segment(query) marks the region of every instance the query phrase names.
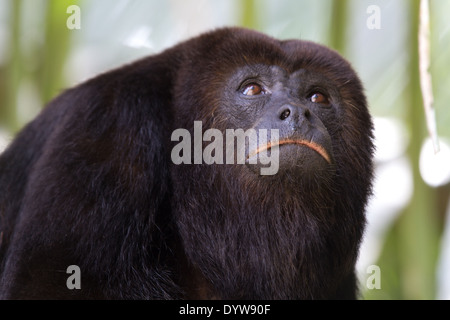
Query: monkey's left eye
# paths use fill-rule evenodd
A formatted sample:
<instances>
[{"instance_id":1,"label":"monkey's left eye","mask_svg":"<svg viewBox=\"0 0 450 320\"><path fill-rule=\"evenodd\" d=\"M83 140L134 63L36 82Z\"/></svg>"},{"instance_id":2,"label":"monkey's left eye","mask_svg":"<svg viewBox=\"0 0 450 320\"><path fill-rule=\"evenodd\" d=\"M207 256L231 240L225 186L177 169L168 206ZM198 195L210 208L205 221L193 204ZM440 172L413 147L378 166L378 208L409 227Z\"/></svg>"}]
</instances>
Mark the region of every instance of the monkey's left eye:
<instances>
[{"instance_id":1,"label":"monkey's left eye","mask_svg":"<svg viewBox=\"0 0 450 320\"><path fill-rule=\"evenodd\" d=\"M310 101L314 103L317 103L322 105L326 105L326 106L330 105L330 101L328 97L325 95L319 92L314 92L314 93L310 95Z\"/></svg>"},{"instance_id":2,"label":"monkey's left eye","mask_svg":"<svg viewBox=\"0 0 450 320\"><path fill-rule=\"evenodd\" d=\"M262 94L266 93L265 92L265 90L259 85L255 83L252 83L247 85L242 89L242 93L245 95L250 96L254 96Z\"/></svg>"}]
</instances>

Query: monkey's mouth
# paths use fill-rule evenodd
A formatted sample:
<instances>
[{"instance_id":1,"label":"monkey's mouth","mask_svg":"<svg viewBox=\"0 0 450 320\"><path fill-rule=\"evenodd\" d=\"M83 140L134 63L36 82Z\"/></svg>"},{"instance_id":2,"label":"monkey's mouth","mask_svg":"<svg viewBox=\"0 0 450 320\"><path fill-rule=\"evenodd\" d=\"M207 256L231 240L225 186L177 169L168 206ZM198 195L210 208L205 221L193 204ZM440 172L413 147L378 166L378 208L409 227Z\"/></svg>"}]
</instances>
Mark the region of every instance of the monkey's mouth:
<instances>
[{"instance_id":1,"label":"monkey's mouth","mask_svg":"<svg viewBox=\"0 0 450 320\"><path fill-rule=\"evenodd\" d=\"M251 158L264 151L271 149L272 147L284 145L294 145L305 146L315 151L330 164L332 164L331 158L329 154L325 149L325 148L318 144L314 142L306 140L300 139L284 139L276 143L273 144L270 142L263 146L258 148L247 156L247 160Z\"/></svg>"}]
</instances>

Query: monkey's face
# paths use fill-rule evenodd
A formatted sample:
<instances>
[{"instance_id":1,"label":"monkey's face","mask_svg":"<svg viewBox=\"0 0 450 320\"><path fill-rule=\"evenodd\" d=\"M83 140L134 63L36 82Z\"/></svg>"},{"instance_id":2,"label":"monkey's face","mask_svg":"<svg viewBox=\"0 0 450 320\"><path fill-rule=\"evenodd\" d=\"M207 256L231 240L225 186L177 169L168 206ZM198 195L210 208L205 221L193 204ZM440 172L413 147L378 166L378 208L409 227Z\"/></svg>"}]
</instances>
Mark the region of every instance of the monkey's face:
<instances>
[{"instance_id":1,"label":"monkey's face","mask_svg":"<svg viewBox=\"0 0 450 320\"><path fill-rule=\"evenodd\" d=\"M246 163L249 169L256 174L261 174L261 169L270 165L273 169L270 175L285 174L301 175L305 179L320 174L330 174L334 164L334 156L331 137L329 131L334 129L332 124L339 110L340 97L335 85L322 74L306 69L301 69L291 72L275 65L254 64L241 67L231 76L225 87L223 98L223 104L232 116L230 120L231 126L247 130L254 130L257 141L246 143ZM264 156L269 157L270 163L266 164L258 160Z\"/></svg>"}]
</instances>

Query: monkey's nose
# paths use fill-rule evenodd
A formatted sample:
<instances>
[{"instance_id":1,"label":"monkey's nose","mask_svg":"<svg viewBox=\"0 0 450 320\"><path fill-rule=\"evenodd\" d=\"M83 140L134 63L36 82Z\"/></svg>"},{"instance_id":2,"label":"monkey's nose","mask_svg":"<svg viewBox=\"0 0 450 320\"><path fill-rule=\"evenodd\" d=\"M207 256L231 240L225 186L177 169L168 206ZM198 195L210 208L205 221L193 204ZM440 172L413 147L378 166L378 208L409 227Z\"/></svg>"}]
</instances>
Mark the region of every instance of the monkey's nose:
<instances>
[{"instance_id":1,"label":"monkey's nose","mask_svg":"<svg viewBox=\"0 0 450 320\"><path fill-rule=\"evenodd\" d=\"M291 112L291 110L290 109L286 109L283 111L282 112L280 116L280 120L285 120L290 116Z\"/></svg>"},{"instance_id":2,"label":"monkey's nose","mask_svg":"<svg viewBox=\"0 0 450 320\"><path fill-rule=\"evenodd\" d=\"M296 114L305 117L307 120L311 115L309 108L294 106L287 104L280 108L279 115L279 119L283 121L291 117L295 117Z\"/></svg>"}]
</instances>

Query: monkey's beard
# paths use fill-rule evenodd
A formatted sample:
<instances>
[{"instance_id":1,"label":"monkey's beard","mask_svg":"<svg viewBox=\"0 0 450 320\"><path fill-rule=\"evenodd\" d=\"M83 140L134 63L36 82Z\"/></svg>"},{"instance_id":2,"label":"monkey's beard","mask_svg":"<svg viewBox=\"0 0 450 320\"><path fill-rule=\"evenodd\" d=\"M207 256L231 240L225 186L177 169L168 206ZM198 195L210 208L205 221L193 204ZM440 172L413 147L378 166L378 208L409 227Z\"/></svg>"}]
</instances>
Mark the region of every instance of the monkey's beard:
<instances>
[{"instance_id":1,"label":"monkey's beard","mask_svg":"<svg viewBox=\"0 0 450 320\"><path fill-rule=\"evenodd\" d=\"M338 232L335 227L336 219L333 208L335 199L329 186L317 183L317 189L305 190L299 182L295 189L291 182L272 180L270 184L263 180L257 180L243 172L237 173L233 167L226 167L222 174L208 175L203 171L202 180L189 179L192 183L174 194L182 195L175 203L180 204L175 210L178 230L181 236L185 254L193 267L197 269L209 283L214 296L223 299L301 299L326 298L326 294L333 291L333 285L341 275L335 270L340 263L332 260L331 256L336 256L335 247L331 240L331 234Z\"/></svg>"}]
</instances>

